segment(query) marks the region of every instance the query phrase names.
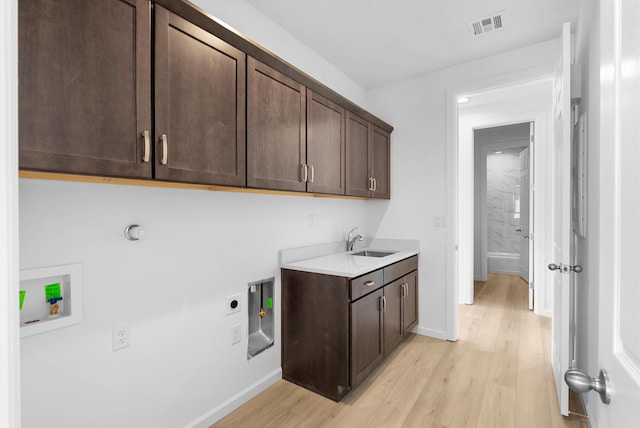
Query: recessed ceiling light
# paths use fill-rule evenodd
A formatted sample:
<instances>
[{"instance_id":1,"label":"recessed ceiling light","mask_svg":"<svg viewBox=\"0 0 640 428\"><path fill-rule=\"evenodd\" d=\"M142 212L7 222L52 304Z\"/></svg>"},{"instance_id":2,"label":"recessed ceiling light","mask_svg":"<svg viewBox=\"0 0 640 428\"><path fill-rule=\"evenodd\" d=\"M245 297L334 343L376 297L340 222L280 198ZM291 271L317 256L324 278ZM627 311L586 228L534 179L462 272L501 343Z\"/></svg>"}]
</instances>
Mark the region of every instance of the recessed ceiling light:
<instances>
[{"instance_id":1,"label":"recessed ceiling light","mask_svg":"<svg viewBox=\"0 0 640 428\"><path fill-rule=\"evenodd\" d=\"M470 101L470 98L468 97L462 97L458 98L457 102L460 104L466 103Z\"/></svg>"},{"instance_id":2,"label":"recessed ceiling light","mask_svg":"<svg viewBox=\"0 0 640 428\"><path fill-rule=\"evenodd\" d=\"M501 154L504 152L500 151L495 151L496 154Z\"/></svg>"}]
</instances>

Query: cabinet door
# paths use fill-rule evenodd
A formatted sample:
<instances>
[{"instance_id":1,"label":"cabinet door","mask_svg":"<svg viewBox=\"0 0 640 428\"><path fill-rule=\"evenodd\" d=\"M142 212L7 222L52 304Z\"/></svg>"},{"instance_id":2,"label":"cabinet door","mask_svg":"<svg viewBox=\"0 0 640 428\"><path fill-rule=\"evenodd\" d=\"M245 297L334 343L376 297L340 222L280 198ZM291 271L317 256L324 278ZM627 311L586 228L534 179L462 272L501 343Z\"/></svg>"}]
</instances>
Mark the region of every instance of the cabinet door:
<instances>
[{"instance_id":1,"label":"cabinet door","mask_svg":"<svg viewBox=\"0 0 640 428\"><path fill-rule=\"evenodd\" d=\"M309 171L307 191L312 192L345 195L345 109L307 89L307 162Z\"/></svg>"},{"instance_id":2,"label":"cabinet door","mask_svg":"<svg viewBox=\"0 0 640 428\"><path fill-rule=\"evenodd\" d=\"M303 165L306 160L306 97L304 85L298 83L268 66L248 56L247 87L247 185L251 187L281 190L306 191L303 170Z\"/></svg>"},{"instance_id":3,"label":"cabinet door","mask_svg":"<svg viewBox=\"0 0 640 428\"><path fill-rule=\"evenodd\" d=\"M383 323L384 329L383 339L384 343L384 353L385 357L401 342L404 336L403 334L402 307L403 280L402 278L389 284L384 287Z\"/></svg>"},{"instance_id":4,"label":"cabinet door","mask_svg":"<svg viewBox=\"0 0 640 428\"><path fill-rule=\"evenodd\" d=\"M245 90L246 58L244 53L156 4L155 9L155 102L156 178L170 181L240 186L245 186Z\"/></svg>"},{"instance_id":5,"label":"cabinet door","mask_svg":"<svg viewBox=\"0 0 640 428\"><path fill-rule=\"evenodd\" d=\"M358 384L371 372L375 369L382 360L383 356L382 329L382 313L380 309L383 293L383 289L379 289L352 303L351 308L351 376L352 387Z\"/></svg>"},{"instance_id":6,"label":"cabinet door","mask_svg":"<svg viewBox=\"0 0 640 428\"><path fill-rule=\"evenodd\" d=\"M418 271L416 270L405 276L403 280L406 285L405 289L406 292L403 298L403 329L404 331L403 336L407 336L418 323Z\"/></svg>"},{"instance_id":7,"label":"cabinet door","mask_svg":"<svg viewBox=\"0 0 640 428\"><path fill-rule=\"evenodd\" d=\"M372 193L373 198L390 199L390 137L389 133L373 125L372 124L371 147L372 158L371 163L371 175L374 179L374 189Z\"/></svg>"},{"instance_id":8,"label":"cabinet door","mask_svg":"<svg viewBox=\"0 0 640 428\"><path fill-rule=\"evenodd\" d=\"M347 171L346 194L350 196L369 197L370 195L371 182L369 172L369 162L370 158L369 141L369 123L365 120L347 111L346 136L346 167Z\"/></svg>"},{"instance_id":9,"label":"cabinet door","mask_svg":"<svg viewBox=\"0 0 640 428\"><path fill-rule=\"evenodd\" d=\"M282 269L282 302L281 306L282 332L282 362L283 378L335 400L339 400L350 390L349 361L349 307L348 286L346 278L306 272Z\"/></svg>"},{"instance_id":10,"label":"cabinet door","mask_svg":"<svg viewBox=\"0 0 640 428\"><path fill-rule=\"evenodd\" d=\"M150 60L150 4L147 0L25 0L19 2L19 136L20 168L55 172L141 178L151 178L151 162L144 162L145 146L144 132L151 133Z\"/></svg>"}]
</instances>

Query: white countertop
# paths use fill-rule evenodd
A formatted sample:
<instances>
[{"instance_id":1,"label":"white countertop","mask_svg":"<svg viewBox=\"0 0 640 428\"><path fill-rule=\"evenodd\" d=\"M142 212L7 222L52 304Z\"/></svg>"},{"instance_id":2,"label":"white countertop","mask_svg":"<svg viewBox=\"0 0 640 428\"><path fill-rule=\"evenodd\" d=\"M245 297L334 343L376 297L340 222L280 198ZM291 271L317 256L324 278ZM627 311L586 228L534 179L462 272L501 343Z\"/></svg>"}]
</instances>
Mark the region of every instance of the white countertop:
<instances>
[{"instance_id":1,"label":"white countertop","mask_svg":"<svg viewBox=\"0 0 640 428\"><path fill-rule=\"evenodd\" d=\"M318 257L281 264L281 268L352 278L365 274L418 254L418 250L396 250L372 246L367 248L362 248L349 252L343 252L325 255ZM394 253L384 257L355 256L351 253L356 253L365 250L375 251L394 251Z\"/></svg>"}]
</instances>

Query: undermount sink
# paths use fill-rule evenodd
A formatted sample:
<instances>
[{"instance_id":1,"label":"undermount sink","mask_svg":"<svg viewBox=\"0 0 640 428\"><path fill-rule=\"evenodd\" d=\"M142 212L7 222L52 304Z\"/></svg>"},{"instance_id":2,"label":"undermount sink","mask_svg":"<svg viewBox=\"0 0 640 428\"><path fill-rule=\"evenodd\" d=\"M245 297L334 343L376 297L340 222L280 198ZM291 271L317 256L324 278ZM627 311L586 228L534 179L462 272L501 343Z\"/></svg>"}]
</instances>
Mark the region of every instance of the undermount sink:
<instances>
[{"instance_id":1,"label":"undermount sink","mask_svg":"<svg viewBox=\"0 0 640 428\"><path fill-rule=\"evenodd\" d=\"M385 257L395 253L396 252L384 251L364 250L365 251L361 251L354 253L351 254L354 256L375 257Z\"/></svg>"}]
</instances>

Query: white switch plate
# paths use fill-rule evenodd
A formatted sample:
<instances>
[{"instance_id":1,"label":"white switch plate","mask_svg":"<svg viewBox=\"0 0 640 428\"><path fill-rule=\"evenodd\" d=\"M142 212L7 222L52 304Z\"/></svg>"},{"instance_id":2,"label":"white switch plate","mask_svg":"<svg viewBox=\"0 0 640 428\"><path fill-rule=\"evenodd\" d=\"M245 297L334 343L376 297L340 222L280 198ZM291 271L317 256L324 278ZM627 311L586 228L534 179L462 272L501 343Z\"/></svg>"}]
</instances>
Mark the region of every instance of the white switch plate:
<instances>
[{"instance_id":1,"label":"white switch plate","mask_svg":"<svg viewBox=\"0 0 640 428\"><path fill-rule=\"evenodd\" d=\"M130 324L120 324L122 325L112 326L112 338L113 350L114 352L122 349L131 346L131 328Z\"/></svg>"},{"instance_id":2,"label":"white switch plate","mask_svg":"<svg viewBox=\"0 0 640 428\"><path fill-rule=\"evenodd\" d=\"M241 340L241 326L242 325L238 324L237 325L233 325L231 328L231 345L233 345L240 342Z\"/></svg>"},{"instance_id":3,"label":"white switch plate","mask_svg":"<svg viewBox=\"0 0 640 428\"><path fill-rule=\"evenodd\" d=\"M230 295L225 298L225 311L227 315L236 313L240 312L241 308L241 294L233 294L235 295Z\"/></svg>"}]
</instances>

